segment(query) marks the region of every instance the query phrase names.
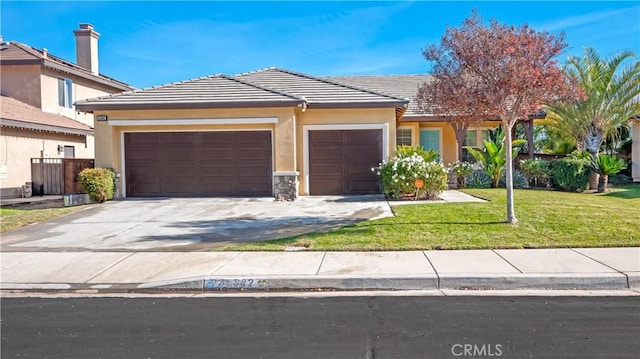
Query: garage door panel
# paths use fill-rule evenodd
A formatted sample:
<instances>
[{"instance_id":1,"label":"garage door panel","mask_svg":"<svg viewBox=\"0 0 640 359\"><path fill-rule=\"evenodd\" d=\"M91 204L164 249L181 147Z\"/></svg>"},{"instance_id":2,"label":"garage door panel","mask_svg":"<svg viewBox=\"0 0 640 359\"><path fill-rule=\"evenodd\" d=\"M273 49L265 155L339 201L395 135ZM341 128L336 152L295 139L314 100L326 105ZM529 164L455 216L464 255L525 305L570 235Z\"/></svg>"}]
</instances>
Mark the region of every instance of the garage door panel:
<instances>
[{"instance_id":1,"label":"garage door panel","mask_svg":"<svg viewBox=\"0 0 640 359\"><path fill-rule=\"evenodd\" d=\"M322 130L309 132L309 190L310 194L330 195L351 194L361 194L380 193L377 175L370 169L379 165L382 159L382 130Z\"/></svg>"},{"instance_id":2,"label":"garage door panel","mask_svg":"<svg viewBox=\"0 0 640 359\"><path fill-rule=\"evenodd\" d=\"M310 141L317 145L340 144L342 143L342 131L336 131L328 130L326 131L320 130L316 131L310 131L309 135L310 137Z\"/></svg>"},{"instance_id":3,"label":"garage door panel","mask_svg":"<svg viewBox=\"0 0 640 359\"><path fill-rule=\"evenodd\" d=\"M125 133L125 161L127 181L127 195L132 196L220 196L243 195L272 195L272 164L271 133L267 131L221 131L217 132L142 133Z\"/></svg>"}]
</instances>

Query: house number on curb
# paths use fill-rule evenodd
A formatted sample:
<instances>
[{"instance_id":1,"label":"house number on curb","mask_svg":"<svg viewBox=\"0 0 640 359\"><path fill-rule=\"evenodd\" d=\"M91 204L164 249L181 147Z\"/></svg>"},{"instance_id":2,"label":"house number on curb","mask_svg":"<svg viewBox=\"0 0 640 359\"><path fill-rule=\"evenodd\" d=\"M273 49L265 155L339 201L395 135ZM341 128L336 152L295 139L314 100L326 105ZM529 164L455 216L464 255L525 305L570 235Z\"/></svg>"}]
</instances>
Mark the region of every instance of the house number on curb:
<instances>
[{"instance_id":1,"label":"house number on curb","mask_svg":"<svg viewBox=\"0 0 640 359\"><path fill-rule=\"evenodd\" d=\"M208 289L216 289L235 288L239 289L244 288L248 289L255 288L264 288L268 285L266 280L249 279L210 279L205 281L204 286Z\"/></svg>"}]
</instances>

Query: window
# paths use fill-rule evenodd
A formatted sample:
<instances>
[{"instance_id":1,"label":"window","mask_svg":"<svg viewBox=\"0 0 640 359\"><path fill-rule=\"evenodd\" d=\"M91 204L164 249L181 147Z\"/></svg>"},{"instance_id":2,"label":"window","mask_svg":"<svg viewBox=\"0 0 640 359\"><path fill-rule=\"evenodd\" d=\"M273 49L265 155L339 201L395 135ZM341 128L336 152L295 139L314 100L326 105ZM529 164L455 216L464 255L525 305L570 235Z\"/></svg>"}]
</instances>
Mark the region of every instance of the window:
<instances>
[{"instance_id":1,"label":"window","mask_svg":"<svg viewBox=\"0 0 640 359\"><path fill-rule=\"evenodd\" d=\"M467 130L465 138L463 144L463 156L461 160L462 161L471 162L469 163L474 163L476 162L474 157L470 154L466 147L466 146L473 147L478 147L477 134L477 130Z\"/></svg>"},{"instance_id":2,"label":"window","mask_svg":"<svg viewBox=\"0 0 640 359\"><path fill-rule=\"evenodd\" d=\"M398 128L396 132L396 145L399 146L406 145L411 146L412 144L412 129L410 128Z\"/></svg>"},{"instance_id":3,"label":"window","mask_svg":"<svg viewBox=\"0 0 640 359\"><path fill-rule=\"evenodd\" d=\"M489 129L468 129L463 144L463 146L475 147L480 149L484 148L484 140L489 140ZM473 163L477 162L473 156L469 152L466 148L463 148L463 156L461 160L462 161ZM480 133L480 138L477 137Z\"/></svg>"},{"instance_id":4,"label":"window","mask_svg":"<svg viewBox=\"0 0 640 359\"><path fill-rule=\"evenodd\" d=\"M72 84L72 80L63 78L58 78L58 103L60 107L71 108L73 107Z\"/></svg>"}]
</instances>

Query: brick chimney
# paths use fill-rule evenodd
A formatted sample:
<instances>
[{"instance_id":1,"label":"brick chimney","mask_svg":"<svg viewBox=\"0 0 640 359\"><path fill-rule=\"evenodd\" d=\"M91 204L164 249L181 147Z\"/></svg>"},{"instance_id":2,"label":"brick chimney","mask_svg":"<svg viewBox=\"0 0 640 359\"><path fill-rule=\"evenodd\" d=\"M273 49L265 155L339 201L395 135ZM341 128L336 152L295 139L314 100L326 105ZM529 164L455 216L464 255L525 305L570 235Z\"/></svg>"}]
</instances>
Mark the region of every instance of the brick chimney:
<instances>
[{"instance_id":1,"label":"brick chimney","mask_svg":"<svg viewBox=\"0 0 640 359\"><path fill-rule=\"evenodd\" d=\"M79 26L79 30L73 30L76 38L76 64L88 70L97 75L98 73L98 39L100 34L94 31L93 25L86 23L81 23Z\"/></svg>"}]
</instances>

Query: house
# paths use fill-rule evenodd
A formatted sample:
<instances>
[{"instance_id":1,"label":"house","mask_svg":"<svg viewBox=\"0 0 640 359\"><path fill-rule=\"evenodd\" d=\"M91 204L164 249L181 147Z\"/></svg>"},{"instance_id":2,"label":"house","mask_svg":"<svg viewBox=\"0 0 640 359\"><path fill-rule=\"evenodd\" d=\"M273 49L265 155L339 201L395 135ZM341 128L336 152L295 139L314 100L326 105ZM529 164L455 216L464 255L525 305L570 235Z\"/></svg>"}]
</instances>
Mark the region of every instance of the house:
<instances>
[{"instance_id":1,"label":"house","mask_svg":"<svg viewBox=\"0 0 640 359\"><path fill-rule=\"evenodd\" d=\"M631 122L632 146L632 153L631 164L631 172L632 178L634 182L640 182L640 115L636 115Z\"/></svg>"},{"instance_id":2,"label":"house","mask_svg":"<svg viewBox=\"0 0 640 359\"><path fill-rule=\"evenodd\" d=\"M74 31L76 40L76 64L51 54L45 49L37 49L28 45L13 41L5 42L0 40L0 74L1 110L0 126L2 131L0 135L0 196L4 198L21 196L25 182L31 182L31 158L56 158L61 157L94 158L93 115L78 112L75 108L74 101L133 89L129 85L100 74L98 67L98 41L99 35L90 24L80 24L80 28Z\"/></svg>"},{"instance_id":3,"label":"house","mask_svg":"<svg viewBox=\"0 0 640 359\"><path fill-rule=\"evenodd\" d=\"M120 175L119 191L124 196L152 196L251 195L293 199L298 195L318 194L329 195L379 193L378 179L371 169L394 152L396 145L396 125L406 110L409 99L278 68L267 69L230 76L221 74L76 102L78 110L94 113L95 118L96 166L113 167Z\"/></svg>"}]
</instances>

